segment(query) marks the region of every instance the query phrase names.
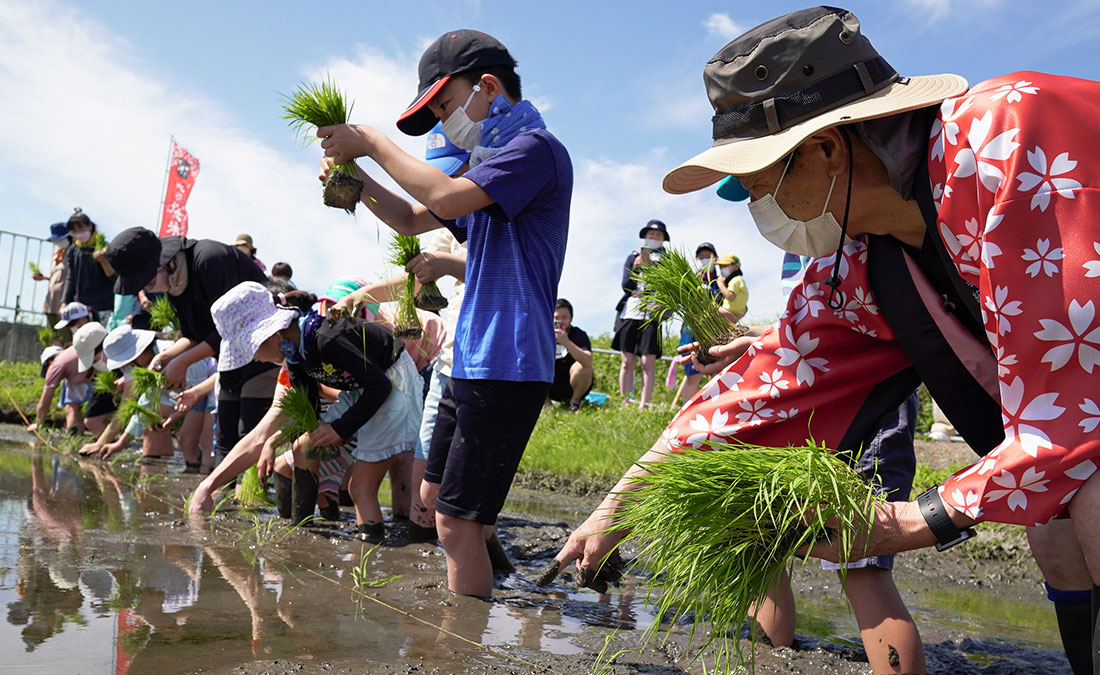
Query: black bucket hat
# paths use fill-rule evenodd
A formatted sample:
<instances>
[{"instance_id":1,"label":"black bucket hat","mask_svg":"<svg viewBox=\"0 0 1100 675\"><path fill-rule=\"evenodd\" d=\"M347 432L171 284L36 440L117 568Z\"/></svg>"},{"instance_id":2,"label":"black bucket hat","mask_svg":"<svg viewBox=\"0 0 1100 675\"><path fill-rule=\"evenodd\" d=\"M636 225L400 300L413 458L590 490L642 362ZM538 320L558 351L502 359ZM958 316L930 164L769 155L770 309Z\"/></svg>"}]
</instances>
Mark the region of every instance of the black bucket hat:
<instances>
[{"instance_id":1,"label":"black bucket hat","mask_svg":"<svg viewBox=\"0 0 1100 675\"><path fill-rule=\"evenodd\" d=\"M420 59L418 71L419 78L418 93L407 109L402 113L397 122L398 129L407 135L418 136L428 133L436 124L437 118L426 106L429 100L455 75L468 71L496 66L514 67L516 63L504 45L493 37L481 31L463 29L445 33L429 46Z\"/></svg>"},{"instance_id":2,"label":"black bucket hat","mask_svg":"<svg viewBox=\"0 0 1100 675\"><path fill-rule=\"evenodd\" d=\"M666 225L661 221L656 219L651 219L639 232L639 238L644 238L647 230L658 230L664 234L666 242L670 240Z\"/></svg>"},{"instance_id":3,"label":"black bucket hat","mask_svg":"<svg viewBox=\"0 0 1100 675\"><path fill-rule=\"evenodd\" d=\"M106 250L106 257L118 276L114 288L115 293L122 295L133 295L143 288L153 279L160 267L162 247L159 237L152 231L141 227L134 227L123 231L110 242Z\"/></svg>"},{"instance_id":4,"label":"black bucket hat","mask_svg":"<svg viewBox=\"0 0 1100 675\"><path fill-rule=\"evenodd\" d=\"M850 11L831 7L816 7L793 12L765 23L734 39L719 51L704 67L704 81L713 110L713 146L670 172L664 177L663 186L668 193L684 193L707 187L729 175L742 176L755 173L780 160L813 134L830 127L886 116L937 104L968 89L967 80L954 74L901 77L860 32L860 22Z\"/></svg>"}]
</instances>

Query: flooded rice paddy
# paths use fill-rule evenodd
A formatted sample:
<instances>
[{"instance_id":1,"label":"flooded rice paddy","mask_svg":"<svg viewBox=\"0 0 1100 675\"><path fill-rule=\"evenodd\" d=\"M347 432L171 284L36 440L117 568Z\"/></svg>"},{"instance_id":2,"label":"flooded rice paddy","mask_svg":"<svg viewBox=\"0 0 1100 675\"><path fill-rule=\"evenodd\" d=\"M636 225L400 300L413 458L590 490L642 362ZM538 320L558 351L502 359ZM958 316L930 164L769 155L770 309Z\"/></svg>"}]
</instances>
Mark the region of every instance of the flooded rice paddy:
<instances>
[{"instance_id":1,"label":"flooded rice paddy","mask_svg":"<svg viewBox=\"0 0 1100 675\"><path fill-rule=\"evenodd\" d=\"M267 510L241 510L227 502L211 518L191 519L183 512L186 496L199 479L182 473L182 464L80 461L56 452L29 448L20 431L3 429L0 452L0 673L266 673L301 672L464 673L595 672L598 657L639 645L654 617L647 607L645 582L630 579L607 596L574 587L568 578L541 590L532 581L594 503L540 492L516 490L503 519L501 536L518 572L498 579L493 602L452 596L446 589L443 552L435 545L383 546L373 551L350 538L355 520L347 509L341 522L291 529ZM926 569L938 559L926 555L908 567L899 560L897 581L921 629L931 672L1067 673L1050 604L1026 582L1005 593L967 578L965 561L939 571ZM757 648L756 672L869 673L856 626L834 577L811 564L796 571L799 618L795 648ZM686 627L673 627L670 639L621 656L601 673L703 672L686 648Z\"/></svg>"}]
</instances>

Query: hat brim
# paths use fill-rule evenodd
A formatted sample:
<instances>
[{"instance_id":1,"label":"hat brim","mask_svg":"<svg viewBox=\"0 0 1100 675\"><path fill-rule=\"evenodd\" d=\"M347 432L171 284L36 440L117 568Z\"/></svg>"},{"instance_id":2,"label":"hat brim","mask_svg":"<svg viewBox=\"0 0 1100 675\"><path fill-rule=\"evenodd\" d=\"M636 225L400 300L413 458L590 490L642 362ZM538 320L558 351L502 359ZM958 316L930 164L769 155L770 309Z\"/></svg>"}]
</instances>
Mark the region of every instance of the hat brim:
<instances>
[{"instance_id":1,"label":"hat brim","mask_svg":"<svg viewBox=\"0 0 1100 675\"><path fill-rule=\"evenodd\" d=\"M970 87L966 79L953 73L910 77L904 82L896 82L868 96L828 111L775 133L757 138L719 139L714 146L680 165L665 176L662 185L665 191L672 194L682 194L708 187L728 175L743 176L758 172L780 160L813 134L835 126L888 116L937 104L948 98L965 92Z\"/></svg>"},{"instance_id":2,"label":"hat brim","mask_svg":"<svg viewBox=\"0 0 1100 675\"><path fill-rule=\"evenodd\" d=\"M284 309L276 309L273 313L254 323L249 331L235 339L222 339L218 360L218 371L223 372L235 370L251 363L261 344L277 332L286 328L297 317L297 312Z\"/></svg>"},{"instance_id":3,"label":"hat brim","mask_svg":"<svg viewBox=\"0 0 1100 675\"><path fill-rule=\"evenodd\" d=\"M131 362L143 353L156 338L156 333L151 331L136 329L132 331L134 332L136 339L133 352L127 355L126 359L121 359L115 360L108 357L106 364L107 370L116 370Z\"/></svg>"},{"instance_id":4,"label":"hat brim","mask_svg":"<svg viewBox=\"0 0 1100 675\"><path fill-rule=\"evenodd\" d=\"M450 79L452 75L447 75L421 90L413 101L399 117L396 125L401 132L411 136L420 136L428 133L435 126L438 121L434 114L427 108L427 104L441 89Z\"/></svg>"},{"instance_id":5,"label":"hat brim","mask_svg":"<svg viewBox=\"0 0 1100 675\"><path fill-rule=\"evenodd\" d=\"M450 156L451 157L443 157L428 159L424 159L425 162L438 169L448 176L452 176L460 170L466 163L469 160L466 158Z\"/></svg>"},{"instance_id":6,"label":"hat brim","mask_svg":"<svg viewBox=\"0 0 1100 675\"><path fill-rule=\"evenodd\" d=\"M114 292L119 295L135 295L141 290L145 288L154 278L159 268L159 260L155 259L148 259L143 261L140 269L136 271L129 273L125 276L119 275L114 285Z\"/></svg>"}]
</instances>

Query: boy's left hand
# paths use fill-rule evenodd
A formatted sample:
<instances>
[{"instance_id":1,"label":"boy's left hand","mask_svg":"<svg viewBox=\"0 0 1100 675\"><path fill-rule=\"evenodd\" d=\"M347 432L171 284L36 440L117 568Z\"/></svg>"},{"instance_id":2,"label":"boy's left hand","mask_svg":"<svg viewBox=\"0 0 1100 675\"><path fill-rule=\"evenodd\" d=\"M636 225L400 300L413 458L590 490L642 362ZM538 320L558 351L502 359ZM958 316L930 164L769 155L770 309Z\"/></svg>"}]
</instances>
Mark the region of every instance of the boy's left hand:
<instances>
[{"instance_id":1,"label":"boy's left hand","mask_svg":"<svg viewBox=\"0 0 1100 675\"><path fill-rule=\"evenodd\" d=\"M373 129L365 125L338 124L317 128L317 136L323 139L321 146L325 151L325 155L332 158L336 164L342 164L363 156L369 156L371 148L369 136Z\"/></svg>"}]
</instances>

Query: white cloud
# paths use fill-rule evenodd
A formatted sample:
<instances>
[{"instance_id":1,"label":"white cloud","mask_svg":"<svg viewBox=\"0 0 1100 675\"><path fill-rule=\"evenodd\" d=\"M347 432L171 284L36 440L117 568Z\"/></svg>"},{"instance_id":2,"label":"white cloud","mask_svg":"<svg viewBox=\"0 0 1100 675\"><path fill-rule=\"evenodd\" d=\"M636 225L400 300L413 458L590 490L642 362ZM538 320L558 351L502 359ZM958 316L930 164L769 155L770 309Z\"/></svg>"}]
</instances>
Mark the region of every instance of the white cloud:
<instances>
[{"instance_id":1,"label":"white cloud","mask_svg":"<svg viewBox=\"0 0 1100 675\"><path fill-rule=\"evenodd\" d=\"M931 23L946 18L959 11L972 11L976 9L982 11L994 8L1001 4L1003 0L904 0L905 3L915 10L926 20Z\"/></svg>"},{"instance_id":2,"label":"white cloud","mask_svg":"<svg viewBox=\"0 0 1100 675\"><path fill-rule=\"evenodd\" d=\"M0 199L16 202L42 224L65 219L72 206L81 205L110 235L135 225L154 227L171 133L201 161L201 172L188 206L193 236L229 241L239 232L251 232L264 262L289 261L301 286L316 291L337 275L354 274L377 279L393 271L383 261L390 231L362 207L355 218L323 206L316 176L319 147L299 148L288 129L285 146L272 147L250 131L248 123L203 92L181 86L136 57L121 37L69 7L49 3L29 5L0 1L0 88L7 104L0 109ZM773 317L780 309L778 280L781 254L757 235L743 207L722 202L710 189L676 198L660 190L661 177L680 160L659 150L628 160L587 158L574 147L575 184L569 246L559 294L575 302L578 325L594 334L610 331L624 257L637 245L637 230L652 217L668 223L674 243L691 251L704 239L741 256L751 290L750 313ZM353 58L306 66L296 79L319 80L327 71L355 102L353 119L389 132L407 100L375 96L374 92L412 90L419 53L412 45L407 52L362 47ZM393 133L390 138L415 156L422 154L424 139ZM375 178L393 185L383 172L364 165Z\"/></svg>"},{"instance_id":3,"label":"white cloud","mask_svg":"<svg viewBox=\"0 0 1100 675\"><path fill-rule=\"evenodd\" d=\"M724 13L712 13L702 24L709 34L729 40L742 34L746 31L732 20L728 14Z\"/></svg>"}]
</instances>

